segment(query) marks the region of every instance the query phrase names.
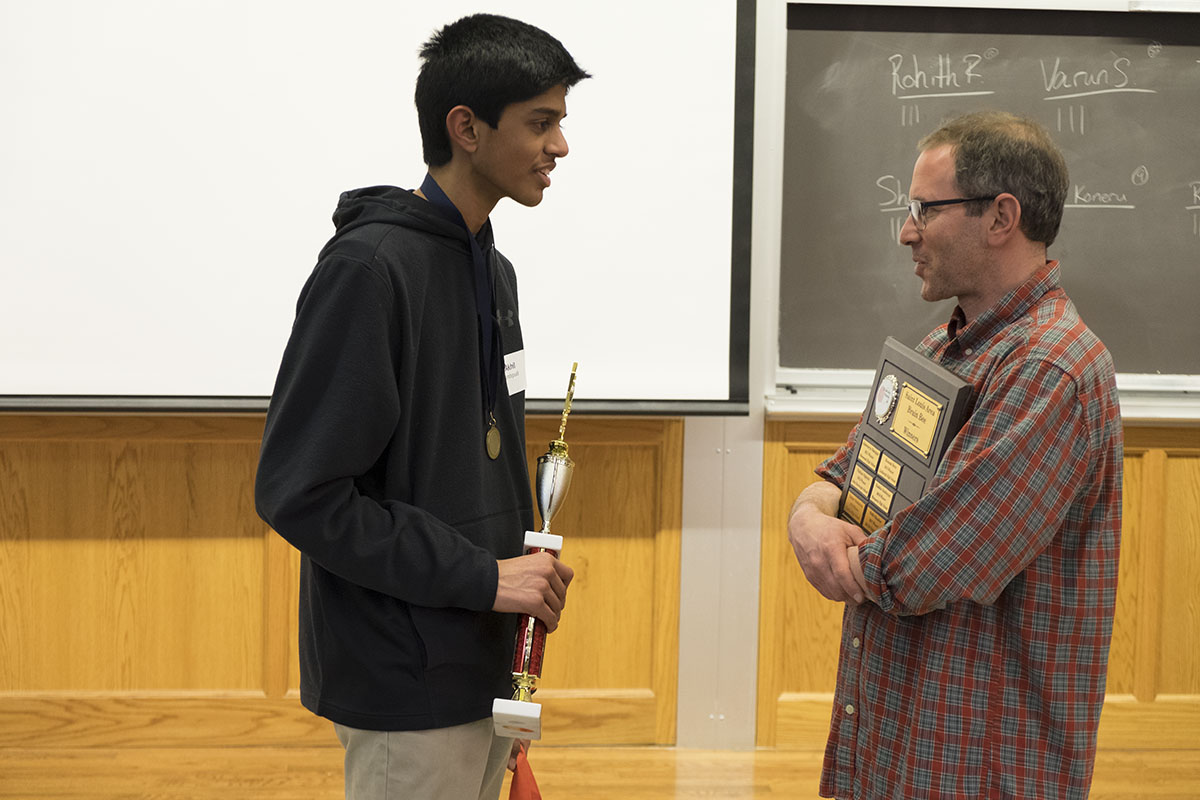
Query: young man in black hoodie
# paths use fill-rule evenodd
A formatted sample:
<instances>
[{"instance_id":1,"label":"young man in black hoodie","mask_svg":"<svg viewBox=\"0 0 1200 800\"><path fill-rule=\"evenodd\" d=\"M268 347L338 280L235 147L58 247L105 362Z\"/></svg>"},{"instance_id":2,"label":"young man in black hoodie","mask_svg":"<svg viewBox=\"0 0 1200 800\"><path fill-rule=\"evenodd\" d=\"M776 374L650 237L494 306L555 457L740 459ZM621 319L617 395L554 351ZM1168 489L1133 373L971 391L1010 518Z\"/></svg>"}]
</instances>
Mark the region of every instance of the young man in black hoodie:
<instances>
[{"instance_id":1,"label":"young man in black hoodie","mask_svg":"<svg viewBox=\"0 0 1200 800\"><path fill-rule=\"evenodd\" d=\"M332 722L346 750L346 797L496 798L515 743L492 734L491 700L509 695L516 612L533 614L555 629L573 570L547 554L522 556L523 531L534 527L525 457L523 376L503 367L523 350L513 267L494 247L489 213L504 196L531 207L540 202L555 163L569 151L561 130L567 90L588 76L555 38L526 23L493 15L474 15L445 26L424 45L416 98L428 172L419 190L376 187L344 193L333 218L337 228L304 288L269 408L256 483L256 504L261 517L301 552L300 607L301 702Z\"/></svg>"}]
</instances>

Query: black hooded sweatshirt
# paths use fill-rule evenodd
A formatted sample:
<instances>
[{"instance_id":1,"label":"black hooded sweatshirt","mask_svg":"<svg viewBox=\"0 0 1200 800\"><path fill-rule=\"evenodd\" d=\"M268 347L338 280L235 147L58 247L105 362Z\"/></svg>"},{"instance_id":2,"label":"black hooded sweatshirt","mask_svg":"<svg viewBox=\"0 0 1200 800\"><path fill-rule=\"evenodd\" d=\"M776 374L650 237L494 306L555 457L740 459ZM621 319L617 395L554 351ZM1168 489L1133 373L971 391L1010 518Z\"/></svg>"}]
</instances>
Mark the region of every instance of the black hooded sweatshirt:
<instances>
[{"instance_id":1,"label":"black hooded sweatshirt","mask_svg":"<svg viewBox=\"0 0 1200 800\"><path fill-rule=\"evenodd\" d=\"M524 442L524 393L510 395L502 374L494 410L503 442L498 460L488 458L484 441L488 418L481 376L474 271L467 232L413 193L393 187L375 187L343 193L333 218L337 229L298 298L296 317L270 402L256 481L256 505L261 518L301 552L299 639L302 704L315 713L351 727L375 730L416 730L453 726L490 716L493 697L511 696L511 664L516 616L491 612L497 587L497 560L521 555L523 532L534 525ZM493 276L495 312L505 356L522 349L514 268L489 242L482 243Z\"/></svg>"}]
</instances>

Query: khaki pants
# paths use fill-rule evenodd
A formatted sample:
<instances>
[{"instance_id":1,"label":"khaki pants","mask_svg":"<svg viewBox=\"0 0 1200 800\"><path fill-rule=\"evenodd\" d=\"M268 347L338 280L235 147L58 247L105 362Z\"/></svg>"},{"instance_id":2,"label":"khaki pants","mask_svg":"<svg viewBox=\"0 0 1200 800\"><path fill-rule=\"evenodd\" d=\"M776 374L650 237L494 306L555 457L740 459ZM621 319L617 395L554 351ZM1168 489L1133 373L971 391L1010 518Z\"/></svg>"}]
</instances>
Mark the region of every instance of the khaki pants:
<instances>
[{"instance_id":1,"label":"khaki pants","mask_svg":"<svg viewBox=\"0 0 1200 800\"><path fill-rule=\"evenodd\" d=\"M474 722L449 728L417 731L366 731L335 724L335 731L345 750L345 800L498 800L513 739L495 736L491 717Z\"/></svg>"}]
</instances>

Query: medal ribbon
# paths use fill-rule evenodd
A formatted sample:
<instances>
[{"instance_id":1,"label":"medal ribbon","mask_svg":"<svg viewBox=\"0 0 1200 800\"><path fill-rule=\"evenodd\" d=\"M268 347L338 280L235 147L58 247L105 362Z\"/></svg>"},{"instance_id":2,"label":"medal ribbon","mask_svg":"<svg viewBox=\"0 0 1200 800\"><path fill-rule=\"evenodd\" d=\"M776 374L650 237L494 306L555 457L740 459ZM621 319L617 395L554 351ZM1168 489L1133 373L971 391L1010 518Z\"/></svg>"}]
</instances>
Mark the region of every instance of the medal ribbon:
<instances>
[{"instance_id":1,"label":"medal ribbon","mask_svg":"<svg viewBox=\"0 0 1200 800\"><path fill-rule=\"evenodd\" d=\"M475 276L475 294L478 323L481 381L484 388L488 424L495 426L494 414L499 382L500 350L499 333L493 318L493 303L492 288L485 256L476 236L472 234L460 212L428 172L420 187L421 192L440 213L466 231L470 246ZM488 219L479 232L486 240L491 238L491 223Z\"/></svg>"}]
</instances>

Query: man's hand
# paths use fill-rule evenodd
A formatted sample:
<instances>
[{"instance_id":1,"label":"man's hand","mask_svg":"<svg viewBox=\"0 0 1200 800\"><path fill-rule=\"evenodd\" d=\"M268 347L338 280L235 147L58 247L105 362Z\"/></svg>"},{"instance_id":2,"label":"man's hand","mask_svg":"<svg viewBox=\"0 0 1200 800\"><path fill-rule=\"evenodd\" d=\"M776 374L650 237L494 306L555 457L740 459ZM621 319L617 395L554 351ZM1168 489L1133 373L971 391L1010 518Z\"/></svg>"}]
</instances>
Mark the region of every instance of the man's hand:
<instances>
[{"instance_id":1,"label":"man's hand","mask_svg":"<svg viewBox=\"0 0 1200 800\"><path fill-rule=\"evenodd\" d=\"M514 739L507 766L507 769L512 772L516 772L518 755L523 749L527 754L532 740L525 739Z\"/></svg>"},{"instance_id":2,"label":"man's hand","mask_svg":"<svg viewBox=\"0 0 1200 800\"><path fill-rule=\"evenodd\" d=\"M493 611L523 613L536 617L546 625L547 632L552 632L557 628L560 616L564 607L567 588L573 577L573 570L550 553L541 552L498 561L499 578Z\"/></svg>"},{"instance_id":3,"label":"man's hand","mask_svg":"<svg viewBox=\"0 0 1200 800\"><path fill-rule=\"evenodd\" d=\"M793 507L788 523L789 541L808 581L826 598L839 602L861 603L865 595L851 568L848 548L856 547L867 538L859 527L835 517L841 491L832 483L823 481L813 484L803 491Z\"/></svg>"}]
</instances>

